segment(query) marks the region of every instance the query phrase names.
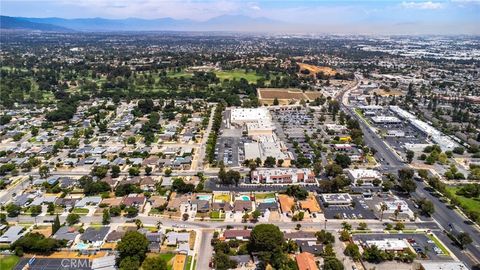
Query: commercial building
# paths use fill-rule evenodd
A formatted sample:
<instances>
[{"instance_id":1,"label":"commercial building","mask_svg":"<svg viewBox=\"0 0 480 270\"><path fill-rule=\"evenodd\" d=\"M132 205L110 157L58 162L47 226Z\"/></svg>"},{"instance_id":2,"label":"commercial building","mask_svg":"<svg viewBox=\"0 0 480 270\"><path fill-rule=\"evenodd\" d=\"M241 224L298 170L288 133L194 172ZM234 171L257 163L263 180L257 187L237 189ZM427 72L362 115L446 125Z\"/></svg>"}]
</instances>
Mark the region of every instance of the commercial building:
<instances>
[{"instance_id":1,"label":"commercial building","mask_svg":"<svg viewBox=\"0 0 480 270\"><path fill-rule=\"evenodd\" d=\"M374 240L367 240L366 243L367 246L377 246L378 249L385 251L401 251L405 250L409 248L408 244L405 240L401 239L387 238L388 239Z\"/></svg>"},{"instance_id":2,"label":"commercial building","mask_svg":"<svg viewBox=\"0 0 480 270\"><path fill-rule=\"evenodd\" d=\"M275 125L273 124L271 114L267 108L261 107L263 108L235 108L231 110L230 119L231 124L234 125L246 128L247 134L253 141L244 143L245 159L255 159L259 158L263 161L265 161L267 157L272 157L278 160L283 160L282 166L289 167L293 158L293 154L288 151L288 147L275 135Z\"/></svg>"},{"instance_id":3,"label":"commercial building","mask_svg":"<svg viewBox=\"0 0 480 270\"><path fill-rule=\"evenodd\" d=\"M259 107L261 108L235 108L231 109L230 118L230 120L232 124L241 125L254 122L269 120L271 121L271 116L267 108L263 107Z\"/></svg>"},{"instance_id":4,"label":"commercial building","mask_svg":"<svg viewBox=\"0 0 480 270\"><path fill-rule=\"evenodd\" d=\"M397 106L390 106L390 110L398 115L402 118L410 122L417 129L425 134L432 139L435 143L439 145L443 151L451 150L455 148L461 146L451 138L445 135L426 122L420 120L414 115L404 110Z\"/></svg>"},{"instance_id":5,"label":"commercial building","mask_svg":"<svg viewBox=\"0 0 480 270\"><path fill-rule=\"evenodd\" d=\"M283 160L282 167L289 167L293 158L293 154L287 150L288 148L283 141L279 140L275 134L268 136L257 136L253 142L244 143L245 155L245 159L254 159L259 158L263 161L265 161L267 157L272 157L277 160Z\"/></svg>"},{"instance_id":6,"label":"commercial building","mask_svg":"<svg viewBox=\"0 0 480 270\"><path fill-rule=\"evenodd\" d=\"M323 202L329 205L350 205L352 202L352 197L347 193L332 193L330 194L322 194L321 197Z\"/></svg>"},{"instance_id":7,"label":"commercial building","mask_svg":"<svg viewBox=\"0 0 480 270\"><path fill-rule=\"evenodd\" d=\"M405 137L405 132L400 130L388 130L386 136L389 137Z\"/></svg>"},{"instance_id":8,"label":"commercial building","mask_svg":"<svg viewBox=\"0 0 480 270\"><path fill-rule=\"evenodd\" d=\"M376 204L377 211L381 212L381 205L383 204L385 205L387 209L383 211L383 217L385 218L389 218L395 220L410 220L414 219L414 213L409 207L406 201L398 199L399 198L395 198L390 200L386 200L377 205Z\"/></svg>"},{"instance_id":9,"label":"commercial building","mask_svg":"<svg viewBox=\"0 0 480 270\"><path fill-rule=\"evenodd\" d=\"M375 116L371 118L374 123L377 124L399 124L403 122L398 118L393 116L392 116Z\"/></svg>"},{"instance_id":10,"label":"commercial building","mask_svg":"<svg viewBox=\"0 0 480 270\"><path fill-rule=\"evenodd\" d=\"M315 175L310 169L306 168L258 168L251 172L251 182L255 184L286 184L309 183L316 183Z\"/></svg>"},{"instance_id":11,"label":"commercial building","mask_svg":"<svg viewBox=\"0 0 480 270\"><path fill-rule=\"evenodd\" d=\"M415 262L412 268L412 269L417 270L466 270L470 269L462 262L458 261L447 261L443 260L439 261L430 261L420 260Z\"/></svg>"},{"instance_id":12,"label":"commercial building","mask_svg":"<svg viewBox=\"0 0 480 270\"><path fill-rule=\"evenodd\" d=\"M360 109L364 111L379 111L383 110L383 106L375 105L366 105L364 106L359 106L359 110Z\"/></svg>"},{"instance_id":13,"label":"commercial building","mask_svg":"<svg viewBox=\"0 0 480 270\"><path fill-rule=\"evenodd\" d=\"M381 182L381 174L377 171L369 169L348 169L346 171L349 178L352 182L352 184L357 186L368 185L373 185L374 180L380 180Z\"/></svg>"}]
</instances>

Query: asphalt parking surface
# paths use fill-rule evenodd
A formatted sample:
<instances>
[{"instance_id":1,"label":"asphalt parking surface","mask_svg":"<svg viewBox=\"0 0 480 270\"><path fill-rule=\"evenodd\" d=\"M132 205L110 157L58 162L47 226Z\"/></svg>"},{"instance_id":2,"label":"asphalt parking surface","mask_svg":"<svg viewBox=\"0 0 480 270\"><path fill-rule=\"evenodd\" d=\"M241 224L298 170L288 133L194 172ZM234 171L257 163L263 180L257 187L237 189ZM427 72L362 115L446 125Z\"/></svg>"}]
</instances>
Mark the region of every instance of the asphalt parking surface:
<instances>
[{"instance_id":1,"label":"asphalt parking surface","mask_svg":"<svg viewBox=\"0 0 480 270\"><path fill-rule=\"evenodd\" d=\"M349 206L336 206L332 205L325 207L322 202L321 206L325 216L328 219L336 219L336 216L340 215L340 219L376 219L376 216L370 208L367 208L359 202L358 198L352 198L353 201L355 201L355 207ZM322 201L319 197L320 203Z\"/></svg>"},{"instance_id":2,"label":"asphalt parking surface","mask_svg":"<svg viewBox=\"0 0 480 270\"><path fill-rule=\"evenodd\" d=\"M434 251L436 246L425 234L372 234L354 234L353 237L354 241L364 242L368 240L398 239L406 239L415 250L416 250L417 254L424 253L427 257L423 259L436 260L451 260L452 258L447 255L438 254Z\"/></svg>"}]
</instances>

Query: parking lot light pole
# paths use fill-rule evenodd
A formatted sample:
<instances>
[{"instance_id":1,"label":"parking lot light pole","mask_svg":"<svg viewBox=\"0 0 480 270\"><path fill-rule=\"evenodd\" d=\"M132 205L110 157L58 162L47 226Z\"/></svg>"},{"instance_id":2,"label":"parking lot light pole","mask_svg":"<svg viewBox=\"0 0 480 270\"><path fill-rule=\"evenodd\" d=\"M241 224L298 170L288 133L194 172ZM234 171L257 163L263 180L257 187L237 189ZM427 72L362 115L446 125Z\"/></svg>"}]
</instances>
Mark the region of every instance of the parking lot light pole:
<instances>
[{"instance_id":1,"label":"parking lot light pole","mask_svg":"<svg viewBox=\"0 0 480 270\"><path fill-rule=\"evenodd\" d=\"M327 225L327 219L325 219L324 228L325 232L326 231Z\"/></svg>"}]
</instances>

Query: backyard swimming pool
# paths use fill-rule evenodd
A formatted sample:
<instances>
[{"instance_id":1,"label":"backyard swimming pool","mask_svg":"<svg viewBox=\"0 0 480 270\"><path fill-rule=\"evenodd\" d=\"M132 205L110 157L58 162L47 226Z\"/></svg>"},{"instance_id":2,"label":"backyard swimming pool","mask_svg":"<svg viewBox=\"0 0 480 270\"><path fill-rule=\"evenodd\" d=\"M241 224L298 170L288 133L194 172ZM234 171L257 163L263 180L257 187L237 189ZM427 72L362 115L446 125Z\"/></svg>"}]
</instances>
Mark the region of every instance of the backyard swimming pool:
<instances>
[{"instance_id":1,"label":"backyard swimming pool","mask_svg":"<svg viewBox=\"0 0 480 270\"><path fill-rule=\"evenodd\" d=\"M197 196L198 201L199 200L203 200L208 201L210 200L212 196L210 195L201 195Z\"/></svg>"},{"instance_id":2,"label":"backyard swimming pool","mask_svg":"<svg viewBox=\"0 0 480 270\"><path fill-rule=\"evenodd\" d=\"M82 243L78 243L76 246L76 249L81 250L87 249L89 246L89 244Z\"/></svg>"},{"instance_id":3,"label":"backyard swimming pool","mask_svg":"<svg viewBox=\"0 0 480 270\"><path fill-rule=\"evenodd\" d=\"M265 203L275 203L276 201L276 199L274 198L266 198L262 201Z\"/></svg>"}]
</instances>

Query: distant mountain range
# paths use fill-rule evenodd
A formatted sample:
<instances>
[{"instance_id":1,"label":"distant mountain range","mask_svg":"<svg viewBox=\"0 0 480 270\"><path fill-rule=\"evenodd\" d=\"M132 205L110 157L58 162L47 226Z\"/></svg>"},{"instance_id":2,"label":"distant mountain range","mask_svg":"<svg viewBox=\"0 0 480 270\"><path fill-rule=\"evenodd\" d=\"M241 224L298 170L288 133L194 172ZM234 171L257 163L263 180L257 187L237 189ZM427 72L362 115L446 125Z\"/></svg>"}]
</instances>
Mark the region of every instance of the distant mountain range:
<instances>
[{"instance_id":1,"label":"distant mountain range","mask_svg":"<svg viewBox=\"0 0 480 270\"><path fill-rule=\"evenodd\" d=\"M254 18L246 16L236 15L224 15L204 21L184 20L179 20L171 18L149 19L132 18L122 19L89 18L75 19L67 19L54 17L48 18L35 18L17 17L1 16L0 25L0 29L17 29L28 30L51 31L62 31L106 32L119 31L236 31L249 32L278 31L289 25L287 23L273 20L266 18Z\"/></svg>"},{"instance_id":2,"label":"distant mountain range","mask_svg":"<svg viewBox=\"0 0 480 270\"><path fill-rule=\"evenodd\" d=\"M42 23L34 22L20 18L11 17L5 16L0 16L0 29L19 30L30 30L45 31L60 32L71 31L71 30L63 27L47 23Z\"/></svg>"}]
</instances>

